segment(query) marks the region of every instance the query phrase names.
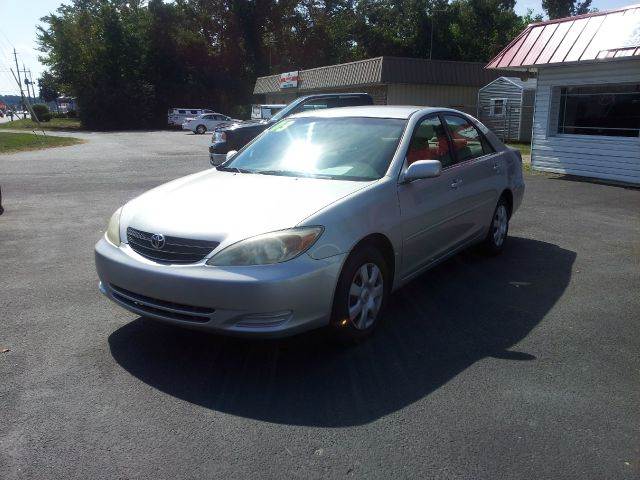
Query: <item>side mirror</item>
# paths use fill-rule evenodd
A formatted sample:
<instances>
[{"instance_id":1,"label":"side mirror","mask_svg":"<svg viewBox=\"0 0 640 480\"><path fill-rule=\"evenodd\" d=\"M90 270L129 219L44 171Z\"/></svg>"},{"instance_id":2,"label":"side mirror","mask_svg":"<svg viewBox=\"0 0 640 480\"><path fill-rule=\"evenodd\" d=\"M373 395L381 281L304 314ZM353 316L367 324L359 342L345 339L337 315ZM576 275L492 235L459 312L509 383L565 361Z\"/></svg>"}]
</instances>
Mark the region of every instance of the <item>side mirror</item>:
<instances>
[{"instance_id":1,"label":"side mirror","mask_svg":"<svg viewBox=\"0 0 640 480\"><path fill-rule=\"evenodd\" d=\"M237 150L231 150L225 154L227 155L226 156L225 161L228 161L234 157L237 152Z\"/></svg>"},{"instance_id":2,"label":"side mirror","mask_svg":"<svg viewBox=\"0 0 640 480\"><path fill-rule=\"evenodd\" d=\"M441 162L437 160L419 160L410 164L404 173L402 181L404 183L408 183L420 179L437 177L441 174L442 166Z\"/></svg>"}]
</instances>

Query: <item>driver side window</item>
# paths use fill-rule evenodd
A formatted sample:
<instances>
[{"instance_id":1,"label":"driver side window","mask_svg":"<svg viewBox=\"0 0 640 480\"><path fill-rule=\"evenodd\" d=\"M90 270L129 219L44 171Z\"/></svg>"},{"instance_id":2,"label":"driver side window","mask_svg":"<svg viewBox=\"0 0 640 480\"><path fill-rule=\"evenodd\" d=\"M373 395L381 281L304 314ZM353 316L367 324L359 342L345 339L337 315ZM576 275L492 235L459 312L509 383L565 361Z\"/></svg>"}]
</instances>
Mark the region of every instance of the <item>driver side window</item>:
<instances>
[{"instance_id":1,"label":"driver side window","mask_svg":"<svg viewBox=\"0 0 640 480\"><path fill-rule=\"evenodd\" d=\"M408 165L419 160L439 160L442 164L443 169L453 164L453 159L450 151L448 138L441 121L436 115L423 120L415 127L409 148L407 154L407 159Z\"/></svg>"}]
</instances>

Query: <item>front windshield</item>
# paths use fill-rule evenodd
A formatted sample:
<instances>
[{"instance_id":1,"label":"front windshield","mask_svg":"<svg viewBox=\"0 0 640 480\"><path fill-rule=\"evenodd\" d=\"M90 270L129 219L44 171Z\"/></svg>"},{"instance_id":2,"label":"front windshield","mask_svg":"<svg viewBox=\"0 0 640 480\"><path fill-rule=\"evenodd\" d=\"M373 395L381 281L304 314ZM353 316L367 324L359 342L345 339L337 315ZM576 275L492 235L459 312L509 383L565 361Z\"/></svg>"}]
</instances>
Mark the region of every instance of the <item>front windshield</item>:
<instances>
[{"instance_id":1,"label":"front windshield","mask_svg":"<svg viewBox=\"0 0 640 480\"><path fill-rule=\"evenodd\" d=\"M230 160L218 168L222 170L251 173L367 181L381 178L386 172L395 152L406 123L406 120L394 119L349 117L343 118L323 118L303 117L286 119L273 126L263 135Z\"/></svg>"}]
</instances>

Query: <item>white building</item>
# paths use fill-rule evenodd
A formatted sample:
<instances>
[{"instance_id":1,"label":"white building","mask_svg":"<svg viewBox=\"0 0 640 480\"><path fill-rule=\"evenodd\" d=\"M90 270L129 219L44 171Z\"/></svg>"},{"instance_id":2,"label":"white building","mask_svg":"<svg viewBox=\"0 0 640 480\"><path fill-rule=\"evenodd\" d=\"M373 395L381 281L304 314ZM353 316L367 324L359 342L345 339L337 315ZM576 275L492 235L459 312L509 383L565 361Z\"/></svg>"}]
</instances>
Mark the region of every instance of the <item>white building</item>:
<instances>
[{"instance_id":1,"label":"white building","mask_svg":"<svg viewBox=\"0 0 640 480\"><path fill-rule=\"evenodd\" d=\"M532 78L526 80L516 77L501 77L480 88L478 95L478 107L477 118L482 122L504 141L531 142L531 136L536 86L536 80Z\"/></svg>"},{"instance_id":2,"label":"white building","mask_svg":"<svg viewBox=\"0 0 640 480\"><path fill-rule=\"evenodd\" d=\"M488 64L487 68L537 72L537 83L532 140L532 165L533 169L640 184L640 4L620 9L549 21L530 25Z\"/></svg>"}]
</instances>

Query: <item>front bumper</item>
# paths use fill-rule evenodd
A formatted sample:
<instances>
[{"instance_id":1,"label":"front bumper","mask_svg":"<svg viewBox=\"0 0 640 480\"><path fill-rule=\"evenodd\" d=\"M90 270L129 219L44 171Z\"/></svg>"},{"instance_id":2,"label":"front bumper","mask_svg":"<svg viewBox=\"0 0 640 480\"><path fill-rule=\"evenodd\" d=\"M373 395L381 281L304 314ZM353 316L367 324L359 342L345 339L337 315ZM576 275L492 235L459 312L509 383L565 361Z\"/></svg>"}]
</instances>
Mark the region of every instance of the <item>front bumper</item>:
<instances>
[{"instance_id":1,"label":"front bumper","mask_svg":"<svg viewBox=\"0 0 640 480\"><path fill-rule=\"evenodd\" d=\"M190 125L186 123L185 123L181 124L182 131L183 130L187 130L191 131L192 129Z\"/></svg>"},{"instance_id":2,"label":"front bumper","mask_svg":"<svg viewBox=\"0 0 640 480\"><path fill-rule=\"evenodd\" d=\"M234 335L262 337L281 337L324 326L329 323L334 291L345 255L339 255L321 260L314 260L306 254L281 264L245 267L211 267L203 264L185 265L164 265L153 263L139 256L126 244L116 247L103 238L96 244L95 259L101 291L114 302L136 314L176 325Z\"/></svg>"}]
</instances>

